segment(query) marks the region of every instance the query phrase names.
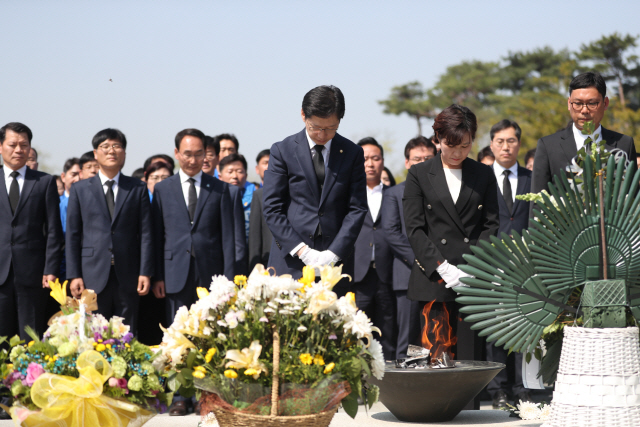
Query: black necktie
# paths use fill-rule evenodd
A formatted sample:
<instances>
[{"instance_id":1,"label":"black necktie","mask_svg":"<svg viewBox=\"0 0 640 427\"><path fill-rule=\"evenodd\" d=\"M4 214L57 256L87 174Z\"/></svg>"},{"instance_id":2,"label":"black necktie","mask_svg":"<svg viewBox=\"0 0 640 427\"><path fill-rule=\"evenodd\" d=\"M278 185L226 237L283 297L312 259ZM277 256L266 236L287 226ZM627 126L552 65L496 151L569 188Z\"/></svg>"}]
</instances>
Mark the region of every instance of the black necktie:
<instances>
[{"instance_id":1,"label":"black necktie","mask_svg":"<svg viewBox=\"0 0 640 427\"><path fill-rule=\"evenodd\" d=\"M19 183L18 185L17 177L20 176L20 172L14 171L10 175L10 177L14 178L10 186L9 195L9 200L12 212L13 214L17 208L19 200L20 194Z\"/></svg>"},{"instance_id":2,"label":"black necktie","mask_svg":"<svg viewBox=\"0 0 640 427\"><path fill-rule=\"evenodd\" d=\"M195 214L197 202L197 194L195 186L195 178L189 178L188 180L190 184L188 196L188 209L191 222L193 221Z\"/></svg>"},{"instance_id":3,"label":"black necktie","mask_svg":"<svg viewBox=\"0 0 640 427\"><path fill-rule=\"evenodd\" d=\"M504 199L510 214L512 214L513 210L513 201L512 190L509 178L511 171L506 169L503 173L504 174L503 187L503 197Z\"/></svg>"},{"instance_id":4,"label":"black necktie","mask_svg":"<svg viewBox=\"0 0 640 427\"><path fill-rule=\"evenodd\" d=\"M323 186L325 179L325 171L324 158L322 154L322 149L325 147L321 145L315 145L314 148L316 150L316 154L313 158L313 162L319 186L320 193L322 193Z\"/></svg>"},{"instance_id":5,"label":"black necktie","mask_svg":"<svg viewBox=\"0 0 640 427\"><path fill-rule=\"evenodd\" d=\"M115 206L115 198L113 188L114 183L115 185L115 180L109 180L104 184L106 184L108 188L106 194L106 200L111 219L113 219L114 212Z\"/></svg>"}]
</instances>

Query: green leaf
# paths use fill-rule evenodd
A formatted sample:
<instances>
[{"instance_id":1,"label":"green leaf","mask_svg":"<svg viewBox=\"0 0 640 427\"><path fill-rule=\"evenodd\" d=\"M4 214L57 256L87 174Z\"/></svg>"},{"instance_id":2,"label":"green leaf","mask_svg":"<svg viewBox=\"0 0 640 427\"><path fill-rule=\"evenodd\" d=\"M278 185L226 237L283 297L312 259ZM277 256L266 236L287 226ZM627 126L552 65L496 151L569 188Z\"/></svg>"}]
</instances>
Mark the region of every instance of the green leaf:
<instances>
[{"instance_id":1,"label":"green leaf","mask_svg":"<svg viewBox=\"0 0 640 427\"><path fill-rule=\"evenodd\" d=\"M532 354L531 353L527 353L525 356L525 360L527 364L531 362L532 356Z\"/></svg>"},{"instance_id":2,"label":"green leaf","mask_svg":"<svg viewBox=\"0 0 640 427\"><path fill-rule=\"evenodd\" d=\"M187 357L186 364L187 367L189 368L193 368L193 364L197 356L197 352L195 351L190 351Z\"/></svg>"},{"instance_id":3,"label":"green leaf","mask_svg":"<svg viewBox=\"0 0 640 427\"><path fill-rule=\"evenodd\" d=\"M12 337L9 342L10 346L12 347L23 344L25 340L21 340L19 336L17 335L16 335Z\"/></svg>"},{"instance_id":4,"label":"green leaf","mask_svg":"<svg viewBox=\"0 0 640 427\"><path fill-rule=\"evenodd\" d=\"M355 418L357 414L358 410L358 405L357 398L358 396L355 391L354 391L342 400L342 406L345 411L351 418Z\"/></svg>"},{"instance_id":5,"label":"green leaf","mask_svg":"<svg viewBox=\"0 0 640 427\"><path fill-rule=\"evenodd\" d=\"M168 388L174 392L180 387L180 383L177 378L178 374L174 371L171 371L168 376L167 379L167 384Z\"/></svg>"}]
</instances>

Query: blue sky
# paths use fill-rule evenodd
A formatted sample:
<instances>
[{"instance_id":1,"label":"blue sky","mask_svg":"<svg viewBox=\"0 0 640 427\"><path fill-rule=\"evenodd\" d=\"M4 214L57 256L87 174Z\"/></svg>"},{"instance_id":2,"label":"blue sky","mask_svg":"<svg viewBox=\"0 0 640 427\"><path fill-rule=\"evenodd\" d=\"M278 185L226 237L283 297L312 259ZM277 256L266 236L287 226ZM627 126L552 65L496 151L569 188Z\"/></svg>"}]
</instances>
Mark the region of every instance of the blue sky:
<instances>
[{"instance_id":1,"label":"blue sky","mask_svg":"<svg viewBox=\"0 0 640 427\"><path fill-rule=\"evenodd\" d=\"M185 127L196 127L211 135L226 132L236 133L252 174L257 152L302 129L300 110L302 96L310 89L323 83L341 87L346 99L346 112L339 133L354 140L369 135L395 143L386 160L392 170L402 169L402 148L417 130L413 120L405 116L385 116L377 101L388 96L392 86L416 80L430 87L447 67L463 60L497 60L508 52L546 46L571 49L615 31L637 35L640 1L599 2L539 1L534 2L494 1L323 1L76 1L5 1L1 2L3 63L0 67L0 83L4 97L0 105L0 122L21 121L34 131L33 146L37 148L50 172L59 173L66 158L88 152L93 134L106 127L118 127L128 138L126 174L133 172L150 154L173 152L175 134Z\"/></svg>"}]
</instances>

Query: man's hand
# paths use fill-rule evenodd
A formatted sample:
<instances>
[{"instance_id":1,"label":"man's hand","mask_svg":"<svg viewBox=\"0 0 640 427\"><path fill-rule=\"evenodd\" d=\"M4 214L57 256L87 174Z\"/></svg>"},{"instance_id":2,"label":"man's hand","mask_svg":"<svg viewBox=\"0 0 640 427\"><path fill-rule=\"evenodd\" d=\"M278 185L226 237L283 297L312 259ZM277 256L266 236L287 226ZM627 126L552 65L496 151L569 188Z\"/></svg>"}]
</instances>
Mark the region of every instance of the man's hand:
<instances>
[{"instance_id":1,"label":"man's hand","mask_svg":"<svg viewBox=\"0 0 640 427\"><path fill-rule=\"evenodd\" d=\"M164 281L155 281L153 285L153 294L154 294L156 298L165 298L166 294L165 293L165 285Z\"/></svg>"},{"instance_id":2,"label":"man's hand","mask_svg":"<svg viewBox=\"0 0 640 427\"><path fill-rule=\"evenodd\" d=\"M137 291L140 296L142 296L147 295L150 289L150 277L148 276L139 276L138 283Z\"/></svg>"},{"instance_id":3,"label":"man's hand","mask_svg":"<svg viewBox=\"0 0 640 427\"><path fill-rule=\"evenodd\" d=\"M316 266L318 263L321 254L320 252L315 250L308 247L306 247L306 248L302 254L301 254L300 258L305 265L310 266Z\"/></svg>"},{"instance_id":4,"label":"man's hand","mask_svg":"<svg viewBox=\"0 0 640 427\"><path fill-rule=\"evenodd\" d=\"M305 245L301 248L300 248L296 254L300 259L302 255L306 250L309 249L308 245Z\"/></svg>"},{"instance_id":5,"label":"man's hand","mask_svg":"<svg viewBox=\"0 0 640 427\"><path fill-rule=\"evenodd\" d=\"M73 297L76 298L80 298L80 297L82 293L85 289L84 282L82 278L76 278L71 280L70 287L70 291Z\"/></svg>"},{"instance_id":6,"label":"man's hand","mask_svg":"<svg viewBox=\"0 0 640 427\"><path fill-rule=\"evenodd\" d=\"M324 250L326 251L321 252L319 257L318 260L318 265L325 266L323 265L328 265L333 267L334 264L339 261L339 259L333 252L329 250Z\"/></svg>"},{"instance_id":7,"label":"man's hand","mask_svg":"<svg viewBox=\"0 0 640 427\"><path fill-rule=\"evenodd\" d=\"M48 281L54 282L58 278L54 275L43 275L42 284L44 289L45 288L50 288Z\"/></svg>"}]
</instances>

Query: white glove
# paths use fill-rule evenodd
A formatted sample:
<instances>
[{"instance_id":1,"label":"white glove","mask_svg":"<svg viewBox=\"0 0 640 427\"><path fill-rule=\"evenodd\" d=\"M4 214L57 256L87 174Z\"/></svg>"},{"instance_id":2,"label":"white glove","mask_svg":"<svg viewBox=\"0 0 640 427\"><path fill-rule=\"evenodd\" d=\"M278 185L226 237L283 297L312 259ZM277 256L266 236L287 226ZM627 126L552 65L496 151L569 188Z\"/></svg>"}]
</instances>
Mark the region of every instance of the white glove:
<instances>
[{"instance_id":1,"label":"white glove","mask_svg":"<svg viewBox=\"0 0 640 427\"><path fill-rule=\"evenodd\" d=\"M319 259L322 253L307 246L303 252L299 257L304 264L308 266L315 266L319 264Z\"/></svg>"},{"instance_id":2,"label":"white glove","mask_svg":"<svg viewBox=\"0 0 640 427\"><path fill-rule=\"evenodd\" d=\"M333 252L329 250L324 250L326 251L321 252L318 260L318 264L322 266L327 265L334 267L333 266L334 264L340 260L340 258L333 253Z\"/></svg>"},{"instance_id":3,"label":"white glove","mask_svg":"<svg viewBox=\"0 0 640 427\"><path fill-rule=\"evenodd\" d=\"M445 282L446 283L445 288L454 288L460 286L465 287L469 287L458 280L463 277L475 277L465 273L455 266L451 265L446 261L438 266L436 270L440 275Z\"/></svg>"}]
</instances>

